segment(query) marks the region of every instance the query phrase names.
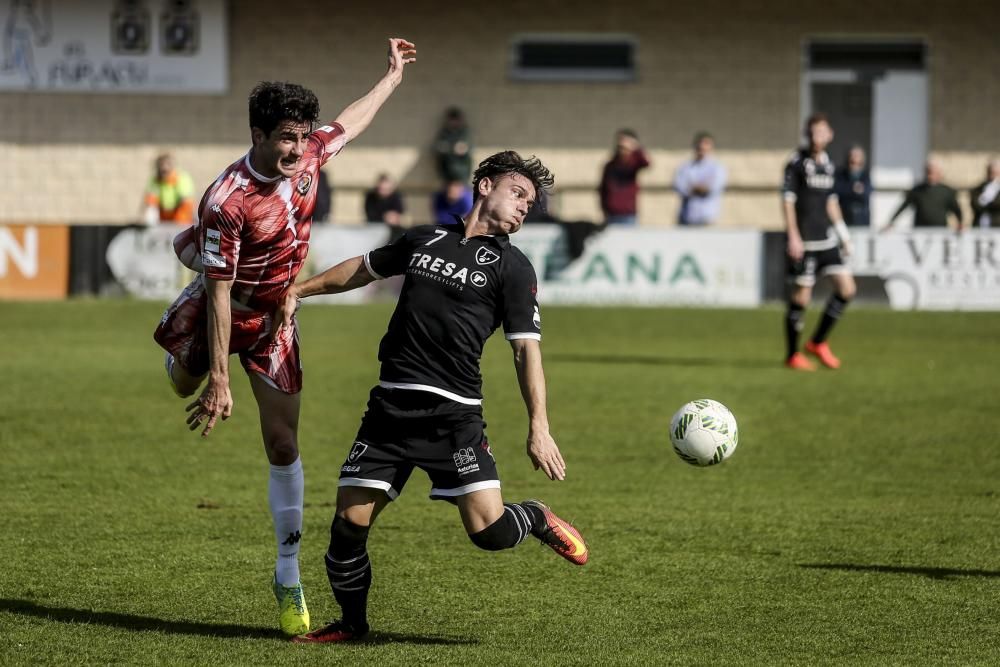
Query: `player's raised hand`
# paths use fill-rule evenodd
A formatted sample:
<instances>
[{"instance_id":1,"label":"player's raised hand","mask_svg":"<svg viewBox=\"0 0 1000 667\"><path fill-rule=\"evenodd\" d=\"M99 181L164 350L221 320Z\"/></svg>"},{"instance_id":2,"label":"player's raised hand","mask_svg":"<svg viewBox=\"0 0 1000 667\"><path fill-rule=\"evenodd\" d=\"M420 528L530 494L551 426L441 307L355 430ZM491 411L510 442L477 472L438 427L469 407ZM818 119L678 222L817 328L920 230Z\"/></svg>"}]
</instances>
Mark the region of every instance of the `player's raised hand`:
<instances>
[{"instance_id":1,"label":"player's raised hand","mask_svg":"<svg viewBox=\"0 0 1000 667\"><path fill-rule=\"evenodd\" d=\"M401 76L405 65L416 61L416 48L414 44L403 38L389 38L388 65L388 69L390 73L397 73Z\"/></svg>"},{"instance_id":2,"label":"player's raised hand","mask_svg":"<svg viewBox=\"0 0 1000 667\"><path fill-rule=\"evenodd\" d=\"M233 401L228 382L214 381L210 378L198 399L186 407L189 414L186 421L192 432L204 424L201 436L206 436L213 430L220 416L224 421L232 415Z\"/></svg>"},{"instance_id":3,"label":"player's raised hand","mask_svg":"<svg viewBox=\"0 0 1000 667\"><path fill-rule=\"evenodd\" d=\"M540 469L552 480L557 480L561 481L565 479L565 464L558 446L547 431L543 433L530 432L527 441L527 452L536 470Z\"/></svg>"}]
</instances>

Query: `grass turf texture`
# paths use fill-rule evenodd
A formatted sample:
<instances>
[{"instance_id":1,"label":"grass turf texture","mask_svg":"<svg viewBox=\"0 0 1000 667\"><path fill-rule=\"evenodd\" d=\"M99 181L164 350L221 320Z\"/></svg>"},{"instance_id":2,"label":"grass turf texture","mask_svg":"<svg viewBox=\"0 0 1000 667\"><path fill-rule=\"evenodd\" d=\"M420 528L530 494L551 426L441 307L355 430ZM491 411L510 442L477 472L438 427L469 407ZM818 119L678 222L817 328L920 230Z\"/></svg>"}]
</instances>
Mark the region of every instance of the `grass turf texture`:
<instances>
[{"instance_id":1,"label":"grass turf texture","mask_svg":"<svg viewBox=\"0 0 1000 667\"><path fill-rule=\"evenodd\" d=\"M523 450L526 423L507 346L498 335L489 343L483 360L488 428L510 501L539 496L579 527L593 549L589 565L576 569L533 541L499 555L477 551L466 538L454 507L425 499L429 484L419 470L373 531L372 634L368 643L338 646L294 646L279 636L270 580L274 546L266 500L267 470L248 382L233 359L235 415L206 440L185 430L183 401L170 394L151 334L163 306L129 301L83 301L55 304L0 304L0 439L3 449L4 538L0 544L0 663L397 664L996 664L1000 639L1000 465L996 456L999 314L849 312L831 341L846 365L839 372L796 373L782 369L781 313L776 309L745 311L545 308L545 347L552 431L568 462L568 481L556 485L532 470ZM390 308L308 306L301 315L306 376L301 429L307 487L302 565L314 626L337 615L322 566L339 466L348 450L377 372L375 350ZM740 447L725 465L704 469L687 466L670 451L668 418L683 402L697 397L717 398L735 411L741 430Z\"/></svg>"}]
</instances>

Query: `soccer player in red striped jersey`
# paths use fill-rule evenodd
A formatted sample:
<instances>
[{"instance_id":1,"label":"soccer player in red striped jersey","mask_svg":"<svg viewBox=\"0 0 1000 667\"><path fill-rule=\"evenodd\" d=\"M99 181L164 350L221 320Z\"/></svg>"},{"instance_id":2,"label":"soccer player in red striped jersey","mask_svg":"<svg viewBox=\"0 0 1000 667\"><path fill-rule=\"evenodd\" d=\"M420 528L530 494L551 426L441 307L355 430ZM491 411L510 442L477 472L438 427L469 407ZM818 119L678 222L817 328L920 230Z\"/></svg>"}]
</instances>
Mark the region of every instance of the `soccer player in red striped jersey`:
<instances>
[{"instance_id":1,"label":"soccer player in red striped jersey","mask_svg":"<svg viewBox=\"0 0 1000 667\"><path fill-rule=\"evenodd\" d=\"M258 408L265 450L271 467L268 494L278 551L273 583L282 631L292 636L309 630L309 617L299 578L298 555L301 536L304 483L297 438L302 377L296 326L286 327L275 337L272 315L305 261L321 166L365 130L403 78L404 66L415 61L415 45L404 39L390 38L386 73L367 94L350 105L331 123L314 130L320 108L314 93L296 84L265 82L255 87L249 98L249 120L252 145L248 153L229 166L205 193L199 206L199 221L175 239L174 245L181 262L200 273L165 313L153 337L166 351L166 368L175 392L184 397L193 395L204 382L199 398L187 406L189 427L207 436L221 419L226 420L233 412L229 375L229 356L237 353L249 377Z\"/></svg>"}]
</instances>

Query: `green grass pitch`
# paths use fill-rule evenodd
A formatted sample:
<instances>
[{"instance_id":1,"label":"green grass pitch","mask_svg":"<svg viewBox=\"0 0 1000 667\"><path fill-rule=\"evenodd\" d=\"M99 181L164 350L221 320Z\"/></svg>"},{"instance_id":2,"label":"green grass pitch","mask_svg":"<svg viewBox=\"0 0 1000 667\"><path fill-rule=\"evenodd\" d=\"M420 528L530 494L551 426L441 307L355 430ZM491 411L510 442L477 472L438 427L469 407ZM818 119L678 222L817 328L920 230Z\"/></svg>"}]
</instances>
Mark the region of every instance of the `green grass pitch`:
<instances>
[{"instance_id":1,"label":"green grass pitch","mask_svg":"<svg viewBox=\"0 0 1000 667\"><path fill-rule=\"evenodd\" d=\"M483 358L488 429L509 500L539 497L577 525L593 549L589 565L576 569L533 541L503 553L481 553L467 540L453 506L427 501L427 478L416 471L402 497L384 513L369 542L374 568L370 642L340 646L293 646L276 633L276 609L269 587L274 547L266 500L267 469L247 380L233 361L235 415L204 440L185 430L183 405L166 387L161 354L150 337L164 306L125 300L34 304L0 303L0 425L3 525L0 554L0 664L232 664L929 665L999 664L1000 660L1000 483L998 381L1000 314L850 311L832 337L845 368L803 375L782 369L781 311L544 308L545 354L552 431L568 463L568 481L554 484L532 469L524 453L526 421L506 343L495 335ZM301 315L306 380L301 429L307 503L302 558L304 583L315 625L337 615L322 566L338 473L377 375L376 348L391 310L384 304L364 307L306 307ZM739 449L724 465L702 469L687 466L671 452L667 435L668 418L683 401L712 397L732 408L741 428Z\"/></svg>"}]
</instances>

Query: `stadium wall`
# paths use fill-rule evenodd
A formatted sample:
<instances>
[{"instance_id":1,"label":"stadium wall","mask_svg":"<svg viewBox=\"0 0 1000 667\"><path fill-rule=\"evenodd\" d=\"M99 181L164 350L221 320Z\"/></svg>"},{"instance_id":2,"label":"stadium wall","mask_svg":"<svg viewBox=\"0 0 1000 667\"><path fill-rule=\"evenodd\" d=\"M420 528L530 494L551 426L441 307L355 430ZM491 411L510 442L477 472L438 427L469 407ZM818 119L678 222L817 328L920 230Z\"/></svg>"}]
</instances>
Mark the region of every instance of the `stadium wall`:
<instances>
[{"instance_id":1,"label":"stadium wall","mask_svg":"<svg viewBox=\"0 0 1000 667\"><path fill-rule=\"evenodd\" d=\"M566 220L594 220L599 216L595 186L615 128L634 127L652 152L654 166L642 175L641 221L644 226L672 225L678 200L667 188L675 167L687 156L691 134L704 128L714 133L731 178L722 224L770 229L780 227L775 191L784 160L799 137L803 43L810 38L919 38L928 43L929 147L943 158L948 181L965 189L980 180L987 156L1000 150L1000 84L996 70L1000 49L995 30L996 3L985 0L930 4L915 0L891 0L863 5L843 0L816 5L777 0L738 4L717 0L671 3L532 2L517 0L490 7L461 2L447 8L428 0L358 4L285 3L283 16L276 16L273 3L252 0L228 5L229 91L222 95L178 95L0 92L0 149L6 173L0 181L0 222L122 224L137 219L141 194L156 153L170 149L202 188L247 148L245 94L261 79L292 79L316 89L328 117L364 92L382 71L384 40L390 33L408 37L419 45L419 61L368 133L329 166L335 193L333 218L340 222L360 222L362 192L383 169L401 179L414 221L426 220L434 173L427 150L443 108L456 103L465 109L474 132L477 157L508 147L540 155L556 172L559 186L554 208ZM511 81L507 72L511 39L521 32L624 33L637 39L638 80L628 83L547 83Z\"/></svg>"}]
</instances>

